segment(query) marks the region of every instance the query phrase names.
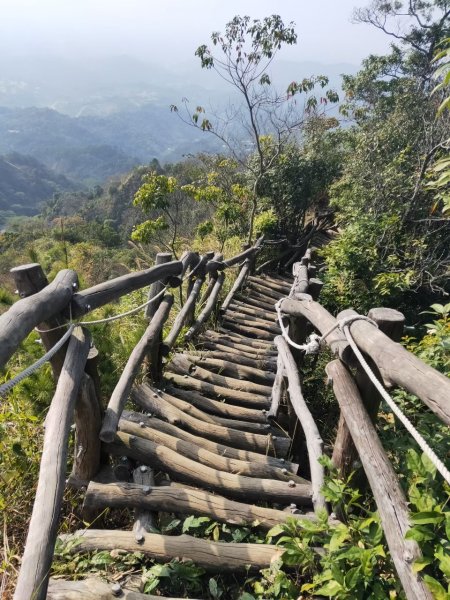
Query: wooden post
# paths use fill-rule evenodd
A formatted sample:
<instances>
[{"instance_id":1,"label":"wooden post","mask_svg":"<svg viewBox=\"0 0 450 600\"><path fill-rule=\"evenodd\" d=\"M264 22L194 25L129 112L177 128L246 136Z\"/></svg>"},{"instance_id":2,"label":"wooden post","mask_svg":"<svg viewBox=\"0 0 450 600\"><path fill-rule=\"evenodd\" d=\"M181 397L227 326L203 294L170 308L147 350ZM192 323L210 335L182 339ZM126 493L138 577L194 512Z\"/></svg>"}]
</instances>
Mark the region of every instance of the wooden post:
<instances>
[{"instance_id":1,"label":"wooden post","mask_svg":"<svg viewBox=\"0 0 450 600\"><path fill-rule=\"evenodd\" d=\"M63 324L65 320L60 316L56 317L61 311L67 307L78 285L78 279L75 272L68 270L60 271L55 278L49 285L40 265L36 264L19 266L11 270L21 299L0 317L0 367L4 365L17 348L21 342L36 326L44 330ZM62 329L41 334L45 349L50 350L66 331ZM52 358L51 364L55 378L59 375L64 359L64 348Z\"/></svg>"},{"instance_id":2,"label":"wooden post","mask_svg":"<svg viewBox=\"0 0 450 600\"><path fill-rule=\"evenodd\" d=\"M142 508L136 507L135 512L135 519L133 529L136 541L141 542L145 539L145 534L148 532L157 532L156 521L157 523L157 513ZM133 470L133 483L142 486L153 487L155 486L154 473L152 469L146 465L143 464Z\"/></svg>"},{"instance_id":3,"label":"wooden post","mask_svg":"<svg viewBox=\"0 0 450 600\"><path fill-rule=\"evenodd\" d=\"M164 285L161 281L157 281L151 284L148 295L148 300L150 300L160 293L164 287ZM157 309L162 300L162 295L159 299L146 306L145 317L150 321ZM166 252L157 253L155 261L155 266L171 262L172 258L172 253Z\"/></svg>"},{"instance_id":4,"label":"wooden post","mask_svg":"<svg viewBox=\"0 0 450 600\"><path fill-rule=\"evenodd\" d=\"M346 423L347 423L371 487L377 505L386 539L394 564L408 600L424 600L431 599L432 595L417 573L413 572L413 562L421 556L417 542L413 540L405 540L405 535L410 528L409 515L406 499L394 470L384 451L357 387L350 373L341 361L335 360L327 365L326 372L332 382L334 391Z\"/></svg>"},{"instance_id":5,"label":"wooden post","mask_svg":"<svg viewBox=\"0 0 450 600\"><path fill-rule=\"evenodd\" d=\"M89 375L85 374L82 379L81 386L75 406L74 419L76 428L75 433L75 442L74 459L71 477L75 480L88 481L94 478L100 468L101 450L101 444L99 436L101 425L102 416L99 401L97 397L94 383L92 379Z\"/></svg>"},{"instance_id":6,"label":"wooden post","mask_svg":"<svg viewBox=\"0 0 450 600\"><path fill-rule=\"evenodd\" d=\"M341 414L333 452L333 462L345 478L354 469L354 463L357 458L357 453L348 428ZM403 314L396 310L387 308L376 308L369 311L368 316L377 323L379 330L389 336L393 336L394 341L399 341L402 336L405 318ZM365 407L371 419L375 423L380 403L381 397L362 367L358 364L356 368L355 379ZM337 314L337 320L353 315L357 315L356 311L349 309ZM366 357L369 365L377 377L381 379L377 367L370 358ZM360 486L364 483L359 481Z\"/></svg>"},{"instance_id":7,"label":"wooden post","mask_svg":"<svg viewBox=\"0 0 450 600\"><path fill-rule=\"evenodd\" d=\"M78 326L72 333L63 366L46 420L46 425L39 477L35 500L26 543L14 598L16 600L45 600L59 521L59 517L65 482L69 431L89 349L89 334Z\"/></svg>"}]
</instances>

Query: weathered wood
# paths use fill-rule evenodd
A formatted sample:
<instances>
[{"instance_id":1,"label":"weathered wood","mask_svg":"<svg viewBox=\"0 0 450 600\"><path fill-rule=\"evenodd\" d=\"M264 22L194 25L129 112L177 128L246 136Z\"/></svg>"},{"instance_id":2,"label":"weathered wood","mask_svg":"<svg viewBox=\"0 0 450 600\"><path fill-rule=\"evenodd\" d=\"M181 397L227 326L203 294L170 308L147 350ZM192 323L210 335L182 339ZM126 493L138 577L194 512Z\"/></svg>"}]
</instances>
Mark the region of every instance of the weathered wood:
<instances>
[{"instance_id":1,"label":"weathered wood","mask_svg":"<svg viewBox=\"0 0 450 600\"><path fill-rule=\"evenodd\" d=\"M313 494L313 503L315 508L326 508L326 503L321 491L325 480L324 469L318 461L323 454L323 441L318 430L317 426L303 397L300 379L297 367L288 345L282 336L276 336L275 341L285 370L288 383L289 398L297 416L304 433L307 445L311 476L311 482Z\"/></svg>"},{"instance_id":2,"label":"weathered wood","mask_svg":"<svg viewBox=\"0 0 450 600\"><path fill-rule=\"evenodd\" d=\"M264 396L270 396L271 392L271 387L266 385L260 384L215 373L208 370L198 365L193 364L184 354L175 354L172 359L168 367L168 371L174 371L180 374L190 374L197 379L221 386L241 391L244 391Z\"/></svg>"},{"instance_id":3,"label":"weathered wood","mask_svg":"<svg viewBox=\"0 0 450 600\"><path fill-rule=\"evenodd\" d=\"M225 276L224 273L220 273L215 284L212 292L210 296L207 301L206 305L198 316L195 322L188 331L185 336L185 341L188 342L192 340L195 335L199 332L210 316L214 309L224 281Z\"/></svg>"},{"instance_id":4,"label":"weathered wood","mask_svg":"<svg viewBox=\"0 0 450 600\"><path fill-rule=\"evenodd\" d=\"M222 343L211 340L201 340L199 345L203 348L215 352L222 352L227 355L233 355L238 359L256 361L260 367L266 364L268 369L270 364L273 365L269 368L273 371L275 370L276 360L273 354L267 353L261 350L250 349L247 347L236 344L224 340Z\"/></svg>"},{"instance_id":5,"label":"weathered wood","mask_svg":"<svg viewBox=\"0 0 450 600\"><path fill-rule=\"evenodd\" d=\"M215 491L225 496L243 500L270 501L289 504L293 503L310 505L312 492L310 483L288 482L270 479L264 479L242 476L215 469L188 458L171 449L164 446L136 436L118 432L114 442L105 446L112 455L121 455L126 454L132 458L152 465L153 468L159 469L168 474L175 481L184 482Z\"/></svg>"},{"instance_id":6,"label":"weathered wood","mask_svg":"<svg viewBox=\"0 0 450 600\"><path fill-rule=\"evenodd\" d=\"M197 266L200 261L200 256L198 252L185 251L179 260L182 262L182 269L180 275L182 277L186 274L190 268L191 272Z\"/></svg>"},{"instance_id":7,"label":"weathered wood","mask_svg":"<svg viewBox=\"0 0 450 600\"><path fill-rule=\"evenodd\" d=\"M265 370L269 372L275 372L276 368L276 362L273 356L256 356L252 354L243 353L238 350L217 343L201 341L202 350L195 350L195 353L199 353L202 357L205 355L232 363L239 366L242 365L252 368Z\"/></svg>"},{"instance_id":8,"label":"weathered wood","mask_svg":"<svg viewBox=\"0 0 450 600\"><path fill-rule=\"evenodd\" d=\"M251 409L234 405L221 401L210 399L196 392L173 387L171 386L166 386L165 389L169 394L174 395L186 401L205 412L213 415L246 421L251 421L255 423L260 423L267 424L267 419L263 411L259 410Z\"/></svg>"},{"instance_id":9,"label":"weathered wood","mask_svg":"<svg viewBox=\"0 0 450 600\"><path fill-rule=\"evenodd\" d=\"M248 325L244 324L244 322L235 322L225 317L222 322L226 325L226 328L234 332L240 333L245 335L245 336L257 338L257 339L271 341L273 338L273 333L261 328L257 327L253 327L249 320Z\"/></svg>"},{"instance_id":10,"label":"weathered wood","mask_svg":"<svg viewBox=\"0 0 450 600\"><path fill-rule=\"evenodd\" d=\"M347 425L341 414L339 422L333 453L333 461L343 477L347 477L354 468L354 463L357 459L357 452ZM382 397L360 364L355 368L355 381L362 397L365 408L374 423L376 419ZM392 334L399 341L402 335L405 318L403 314L395 310L387 308L372 309L369 313L378 325L379 329L388 335ZM341 312L337 316L337 320L357 315L356 311L349 309ZM380 377L376 366L371 359L367 358L369 365L376 375ZM365 482L356 477L352 482L359 487L364 487Z\"/></svg>"},{"instance_id":11,"label":"weathered wood","mask_svg":"<svg viewBox=\"0 0 450 600\"><path fill-rule=\"evenodd\" d=\"M75 404L78 394L89 349L89 335L78 326L72 333L62 371L47 415L42 456L40 466L38 484L24 552L14 598L18 600L32 599L39 600L45 599L54 549L65 482L69 432Z\"/></svg>"},{"instance_id":12,"label":"weathered wood","mask_svg":"<svg viewBox=\"0 0 450 600\"><path fill-rule=\"evenodd\" d=\"M384 383L387 387L396 386L402 387L419 398L446 424L450 426L450 404L448 400L450 396L450 379L426 364L399 344L391 340L381 331L367 321L357 320L350 324L349 329L359 349L370 357L378 368Z\"/></svg>"},{"instance_id":13,"label":"weathered wood","mask_svg":"<svg viewBox=\"0 0 450 600\"><path fill-rule=\"evenodd\" d=\"M78 283L78 278L75 272L67 269L59 272L53 281L39 292L19 300L8 310L0 316L0 368L2 368L30 332L41 323L45 323L66 309L75 291L75 287Z\"/></svg>"},{"instance_id":14,"label":"weathered wood","mask_svg":"<svg viewBox=\"0 0 450 600\"><path fill-rule=\"evenodd\" d=\"M410 528L407 502L396 475L383 449L375 429L367 412L364 407L360 394L350 373L340 361L336 360L327 365L326 371L332 382L334 391L344 418L349 428L374 496L391 556L408 600L419 600L432 598L431 594L418 575L413 572L413 561L420 557L420 549L415 541L405 539L405 535Z\"/></svg>"},{"instance_id":15,"label":"weathered wood","mask_svg":"<svg viewBox=\"0 0 450 600\"><path fill-rule=\"evenodd\" d=\"M158 280L151 284L148 295L148 299L149 301L159 294L160 294L164 287L162 281ZM162 300L162 295L157 300L146 306L145 311L145 317L150 321L157 309ZM155 266L168 263L172 261L172 253L168 252L160 252L156 254Z\"/></svg>"},{"instance_id":16,"label":"weathered wood","mask_svg":"<svg viewBox=\"0 0 450 600\"><path fill-rule=\"evenodd\" d=\"M74 317L79 316L111 302L119 298L124 295L153 283L159 280L167 280L169 284L173 281L177 285L179 285L179 279L183 266L182 261L172 261L172 262L155 266L143 271L133 272L110 280L74 294L72 304L72 313Z\"/></svg>"},{"instance_id":17,"label":"weathered wood","mask_svg":"<svg viewBox=\"0 0 450 600\"><path fill-rule=\"evenodd\" d=\"M161 596L139 593L126 587L122 588L119 584L109 584L96 577L90 577L80 581L70 581L59 579L50 579L47 600L113 600L118 597L124 600L161 600ZM163 600L183 600L174 598L165 598Z\"/></svg>"},{"instance_id":18,"label":"weathered wood","mask_svg":"<svg viewBox=\"0 0 450 600\"><path fill-rule=\"evenodd\" d=\"M187 441L178 438L150 427L132 422L122 418L119 424L121 432L147 440L170 449L185 457L216 470L243 476L268 479L274 479L282 481L287 481L292 480L298 483L310 483L305 480L289 472L284 468L276 468L263 464L234 459L218 455L206 449Z\"/></svg>"},{"instance_id":19,"label":"weathered wood","mask_svg":"<svg viewBox=\"0 0 450 600\"><path fill-rule=\"evenodd\" d=\"M261 507L231 500L200 490L169 486L159 487L153 487L148 491L139 486L128 484L102 484L91 482L84 498L84 507L89 514L101 511L106 507L119 508L133 507L145 510L156 510L181 514L207 516L214 520L235 525L255 525L264 530L268 530L276 525L284 522L288 516L285 511ZM299 517L314 520L310 515L299 515Z\"/></svg>"},{"instance_id":20,"label":"weathered wood","mask_svg":"<svg viewBox=\"0 0 450 600\"><path fill-rule=\"evenodd\" d=\"M282 458L275 458L271 456L260 454L254 451L248 451L239 449L223 444L212 441L204 437L192 434L184 429L150 416L131 411L124 411L123 418L138 423L144 423L145 426L158 430L206 449L218 455L239 460L271 466L277 469L285 468L290 472L297 473L298 465Z\"/></svg>"},{"instance_id":21,"label":"weathered wood","mask_svg":"<svg viewBox=\"0 0 450 600\"><path fill-rule=\"evenodd\" d=\"M285 456L287 451L286 444L287 438L276 437L276 440L270 435L254 434L209 423L191 416L185 413L162 398L157 392L146 385L142 385L132 390L132 396L135 401L146 410L156 415L174 425L184 427L189 431L211 440L230 445L236 448L259 451L263 453L270 453L276 456Z\"/></svg>"},{"instance_id":22,"label":"weathered wood","mask_svg":"<svg viewBox=\"0 0 450 600\"><path fill-rule=\"evenodd\" d=\"M233 355L225 356L221 353L217 352L198 352L186 354L186 355L192 363L213 371L239 379L254 381L267 385L271 385L275 378L273 373L267 372L264 368L260 368L257 361L252 361L248 358L248 363L244 362L239 363Z\"/></svg>"},{"instance_id":23,"label":"weathered wood","mask_svg":"<svg viewBox=\"0 0 450 600\"><path fill-rule=\"evenodd\" d=\"M259 318L264 320L272 324L277 322L277 317L275 311L266 311L260 308L255 307L247 304L242 303L238 301L234 301L229 307L230 311Z\"/></svg>"},{"instance_id":24,"label":"weathered wood","mask_svg":"<svg viewBox=\"0 0 450 600\"><path fill-rule=\"evenodd\" d=\"M40 265L34 263L15 267L9 271L12 275L20 298L26 298L41 291L48 285L48 281ZM49 351L52 347L56 345L65 332L65 327L59 327L67 321L62 315L55 314L53 317L42 323L38 324L37 328L46 351ZM65 354L67 347L67 342L49 361L52 368L53 376L54 380L56 381L61 371L64 361ZM74 281L73 286L73 292L75 292L78 284Z\"/></svg>"},{"instance_id":25,"label":"weathered wood","mask_svg":"<svg viewBox=\"0 0 450 600\"><path fill-rule=\"evenodd\" d=\"M292 270L294 277L294 283L290 295L291 297L296 298L296 294L308 293L309 284L308 265L307 267L308 261L305 265L303 262L304 260L309 261L309 259L305 259L303 256L302 262L298 262L294 263Z\"/></svg>"},{"instance_id":26,"label":"weathered wood","mask_svg":"<svg viewBox=\"0 0 450 600\"><path fill-rule=\"evenodd\" d=\"M311 296L306 294L295 300L291 299L283 300L281 306L282 313L295 317L305 317L322 335L329 332L331 328L337 324L337 320L323 307L319 303L312 300ZM335 329L324 338L326 343L334 354L338 355L344 362L350 366L355 366L355 360L351 349L346 338L339 329Z\"/></svg>"},{"instance_id":27,"label":"weathered wood","mask_svg":"<svg viewBox=\"0 0 450 600\"><path fill-rule=\"evenodd\" d=\"M262 317L246 314L239 313L238 311L234 311L230 309L227 311L225 320L238 325L242 324L242 325L246 326L259 328L264 330L275 335L280 334L280 328L278 324L273 321L275 320L267 321Z\"/></svg>"},{"instance_id":28,"label":"weathered wood","mask_svg":"<svg viewBox=\"0 0 450 600\"><path fill-rule=\"evenodd\" d=\"M195 282L191 291L185 303L177 315L170 331L165 338L162 347L162 353L165 357L175 344L179 335L193 308L195 309L195 304L201 289L204 282L203 278L198 278Z\"/></svg>"},{"instance_id":29,"label":"weathered wood","mask_svg":"<svg viewBox=\"0 0 450 600\"><path fill-rule=\"evenodd\" d=\"M123 409L141 365L152 344L155 340L159 343L159 335L169 314L173 301L173 296L167 293L141 339L134 348L117 384L112 394L106 410L105 415L100 433L100 439L105 442L112 441Z\"/></svg>"},{"instance_id":30,"label":"weathered wood","mask_svg":"<svg viewBox=\"0 0 450 600\"><path fill-rule=\"evenodd\" d=\"M101 457L101 446L99 435L102 419L102 414L100 405L92 378L88 374L83 374L81 384L74 410L75 433L74 456L71 479L90 480L96 475L100 467Z\"/></svg>"},{"instance_id":31,"label":"weathered wood","mask_svg":"<svg viewBox=\"0 0 450 600\"><path fill-rule=\"evenodd\" d=\"M175 558L192 561L197 565L209 570L229 572L244 571L248 568L258 570L268 566L280 557L283 550L273 545L263 544L257 544L212 542L186 535L172 536L157 534L147 534L144 541L140 543L136 542L131 532L112 530L92 530L84 530L62 536L63 541L72 544L76 539L78 543L71 548L71 553L82 552L89 552L95 550L113 550L120 548L130 552L139 552L154 559L167 562Z\"/></svg>"},{"instance_id":32,"label":"weathered wood","mask_svg":"<svg viewBox=\"0 0 450 600\"><path fill-rule=\"evenodd\" d=\"M133 529L135 535L135 539L139 541L144 537L147 532L157 532L157 514L146 508L138 505L134 507L135 511ZM142 489L143 486L149 487L154 487L155 483L154 474L152 469L146 465L141 465L133 470L133 484L137 484Z\"/></svg>"},{"instance_id":33,"label":"weathered wood","mask_svg":"<svg viewBox=\"0 0 450 600\"><path fill-rule=\"evenodd\" d=\"M258 250L261 245L264 236L261 236L255 243L253 246L247 249L235 256L225 261L224 262L225 267L228 268L240 263L244 261L248 258L251 258Z\"/></svg>"},{"instance_id":34,"label":"weathered wood","mask_svg":"<svg viewBox=\"0 0 450 600\"><path fill-rule=\"evenodd\" d=\"M275 302L268 302L254 294L251 296L244 296L241 294L236 294L233 301L241 302L254 307L262 309L269 312L275 312L275 307L274 309Z\"/></svg>"},{"instance_id":35,"label":"weathered wood","mask_svg":"<svg viewBox=\"0 0 450 600\"><path fill-rule=\"evenodd\" d=\"M186 414L188 414L195 418L211 424L247 432L252 433L267 434L272 432L271 424L266 421L265 423L250 421L239 420L223 417L213 416L205 412L188 402L172 394L161 391L160 394L162 398ZM174 392L177 393L177 388L173 388Z\"/></svg>"},{"instance_id":36,"label":"weathered wood","mask_svg":"<svg viewBox=\"0 0 450 600\"><path fill-rule=\"evenodd\" d=\"M223 314L227 310L235 295L242 287L249 273L250 269L250 262L248 258L244 264L235 280L231 289L224 301L220 309Z\"/></svg>"},{"instance_id":37,"label":"weathered wood","mask_svg":"<svg viewBox=\"0 0 450 600\"><path fill-rule=\"evenodd\" d=\"M275 352L275 348L272 340L261 340L250 338L241 334L232 332L219 326L218 331L207 330L203 335L221 341L226 340L250 347L250 348L255 349Z\"/></svg>"},{"instance_id":38,"label":"weathered wood","mask_svg":"<svg viewBox=\"0 0 450 600\"><path fill-rule=\"evenodd\" d=\"M223 254L217 251L212 258L206 265L206 273L209 274L209 278L213 280L217 279L219 272L225 268L223 261Z\"/></svg>"},{"instance_id":39,"label":"weathered wood","mask_svg":"<svg viewBox=\"0 0 450 600\"><path fill-rule=\"evenodd\" d=\"M265 281L260 279L260 283L256 283L253 281L249 281L247 284L247 289L254 290L261 296L266 297L268 302L277 302L280 298L284 296L284 292L275 291L269 286L262 285L262 281Z\"/></svg>"},{"instance_id":40,"label":"weathered wood","mask_svg":"<svg viewBox=\"0 0 450 600\"><path fill-rule=\"evenodd\" d=\"M322 280L314 277L309 279L308 292L311 296L313 300L317 301L319 297L324 284Z\"/></svg>"},{"instance_id":41,"label":"weathered wood","mask_svg":"<svg viewBox=\"0 0 450 600\"><path fill-rule=\"evenodd\" d=\"M266 289L268 288L276 292L280 296L288 295L290 290L291 285L284 283L279 282L281 281L275 281L270 279L266 277L261 277L249 276L248 281L254 283L259 284L259 285L263 284Z\"/></svg>"},{"instance_id":42,"label":"weathered wood","mask_svg":"<svg viewBox=\"0 0 450 600\"><path fill-rule=\"evenodd\" d=\"M171 382L178 387L196 391L215 398L223 398L232 403L252 408L268 409L270 406L270 399L266 396L259 395L249 392L241 391L207 382L198 380L193 377L167 372L165 372L165 380Z\"/></svg>"},{"instance_id":43,"label":"weathered wood","mask_svg":"<svg viewBox=\"0 0 450 600\"><path fill-rule=\"evenodd\" d=\"M283 389L285 372L283 361L281 356L279 356L277 362L277 367L276 376L273 384L271 396L271 405L267 415L268 418L272 418L276 419L278 414L279 406L280 406L283 393Z\"/></svg>"}]
</instances>

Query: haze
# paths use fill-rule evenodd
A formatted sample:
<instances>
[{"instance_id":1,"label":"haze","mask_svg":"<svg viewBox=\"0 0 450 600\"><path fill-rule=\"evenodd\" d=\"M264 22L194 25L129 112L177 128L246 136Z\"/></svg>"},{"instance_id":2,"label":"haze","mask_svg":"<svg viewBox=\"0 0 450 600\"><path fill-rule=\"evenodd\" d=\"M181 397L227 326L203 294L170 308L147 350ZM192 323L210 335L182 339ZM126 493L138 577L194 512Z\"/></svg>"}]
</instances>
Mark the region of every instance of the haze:
<instances>
[{"instance_id":1,"label":"haze","mask_svg":"<svg viewBox=\"0 0 450 600\"><path fill-rule=\"evenodd\" d=\"M223 29L225 23L237 14L259 18L275 13L280 14L285 22L294 21L299 38L297 46L284 51L283 56L289 60L328 63L350 63L357 66L368 53L385 53L389 42L385 36L369 26L352 24L350 20L353 8L365 4L364 0L323 0L319 3L308 0L282 0L278 2L266 0L235 1L211 0L202 2L197 0L1 0L0 25L0 51L3 57L38 54L68 58L126 55L169 66L179 62L196 62L193 54L197 46L208 41L211 31Z\"/></svg>"}]
</instances>

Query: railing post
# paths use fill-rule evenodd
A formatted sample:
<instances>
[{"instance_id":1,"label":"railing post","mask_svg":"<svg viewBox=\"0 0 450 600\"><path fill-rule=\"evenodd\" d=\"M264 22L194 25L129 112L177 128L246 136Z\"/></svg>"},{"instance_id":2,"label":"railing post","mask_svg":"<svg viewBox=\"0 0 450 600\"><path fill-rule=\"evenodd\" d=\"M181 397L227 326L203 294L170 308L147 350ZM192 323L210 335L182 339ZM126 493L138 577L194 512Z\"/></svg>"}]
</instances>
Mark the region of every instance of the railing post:
<instances>
[{"instance_id":1,"label":"railing post","mask_svg":"<svg viewBox=\"0 0 450 600\"><path fill-rule=\"evenodd\" d=\"M339 420L338 429L335 442L333 456L333 462L344 477L353 470L357 454L351 435L342 415ZM402 337L405 318L401 312L388 308L374 308L369 311L368 315L385 335L398 342ZM373 422L376 421L381 399L380 395L361 366L358 365L355 372L355 380L363 401L364 406ZM343 311L336 316L338 320L358 313L350 309ZM377 367L370 358L366 357L367 362L377 377L381 379Z\"/></svg>"},{"instance_id":2,"label":"railing post","mask_svg":"<svg viewBox=\"0 0 450 600\"><path fill-rule=\"evenodd\" d=\"M152 318L162 300L162 295L159 299L146 306L145 317L149 320ZM148 300L150 300L160 293L164 287L164 284L160 281L158 281L152 284L151 284L148 295ZM157 253L155 261L155 266L171 262L172 258L172 254L167 252L161 252Z\"/></svg>"},{"instance_id":3,"label":"railing post","mask_svg":"<svg viewBox=\"0 0 450 600\"><path fill-rule=\"evenodd\" d=\"M40 291L48 285L48 280L40 264L36 263L32 263L13 268L9 271L12 275L20 298L26 298ZM65 333L64 327L53 331L43 332L64 324L67 320L61 315L39 324L37 328L44 331L39 332L43 345L47 351L55 345ZM65 346L58 351L50 361L54 379L57 380L63 366L67 343ZM78 282L73 282L74 292L77 290Z\"/></svg>"}]
</instances>

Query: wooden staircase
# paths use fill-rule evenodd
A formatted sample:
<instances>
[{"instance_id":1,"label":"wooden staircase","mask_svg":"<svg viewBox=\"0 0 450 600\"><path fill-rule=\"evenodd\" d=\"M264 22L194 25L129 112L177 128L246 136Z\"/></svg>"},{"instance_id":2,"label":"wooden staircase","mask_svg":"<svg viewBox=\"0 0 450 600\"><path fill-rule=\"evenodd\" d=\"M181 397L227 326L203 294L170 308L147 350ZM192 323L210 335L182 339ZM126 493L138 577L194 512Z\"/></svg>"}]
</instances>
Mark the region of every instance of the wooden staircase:
<instances>
[{"instance_id":1,"label":"wooden staircase","mask_svg":"<svg viewBox=\"0 0 450 600\"><path fill-rule=\"evenodd\" d=\"M286 430L286 421L282 424L269 416L272 392L277 364L277 349L272 340L280 331L274 307L276 301L290 293L291 281L276 276L250 277L245 286L220 316L218 328L206 330L198 336L196 347L174 352L168 359L163 379L158 387L146 381L132 389L131 398L141 411L123 411L114 441L103 446L115 461L133 465L134 471L122 469L134 481L90 482L85 497L84 509L86 518L93 520L107 507L135 508L135 520L128 531L89 529L65 536L67 542L77 540L74 552L121 549L130 552L138 551L159 561L169 561L174 558L190 560L212 572L241 571L264 568L280 556L280 550L272 545L214 542L183 535L171 536L155 533L158 529L157 512L204 516L228 524L256 524L265 531L284 520L289 512L313 519L311 483L297 474L298 465L289 460L292 441ZM71 598L85 598L86 583L51 580L47 597L52 599ZM127 594L127 581L121 591L99 581L90 581L102 598L114 597L115 593Z\"/></svg>"}]
</instances>

